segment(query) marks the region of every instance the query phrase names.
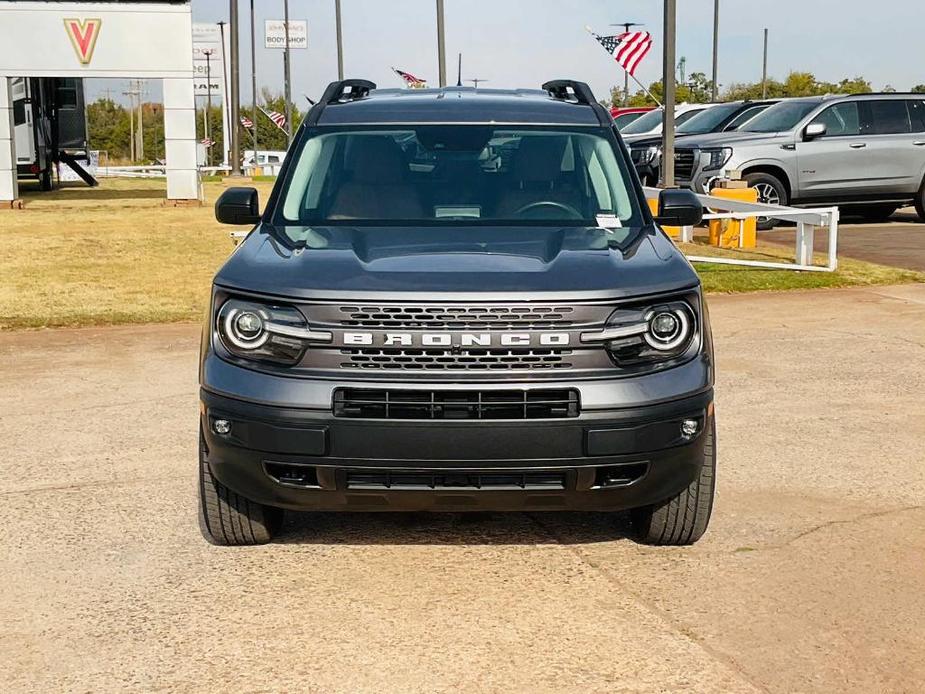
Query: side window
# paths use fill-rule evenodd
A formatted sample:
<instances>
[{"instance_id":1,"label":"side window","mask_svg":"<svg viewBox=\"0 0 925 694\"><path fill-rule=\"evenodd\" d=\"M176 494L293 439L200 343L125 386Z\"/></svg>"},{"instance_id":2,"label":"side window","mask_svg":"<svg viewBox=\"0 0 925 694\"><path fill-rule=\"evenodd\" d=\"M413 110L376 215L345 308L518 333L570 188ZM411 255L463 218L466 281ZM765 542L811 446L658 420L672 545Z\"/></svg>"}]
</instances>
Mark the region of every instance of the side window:
<instances>
[{"instance_id":1,"label":"side window","mask_svg":"<svg viewBox=\"0 0 925 694\"><path fill-rule=\"evenodd\" d=\"M636 112L634 113L628 113L620 114L616 117L615 122L618 129L621 129L632 122L638 119L643 113Z\"/></svg>"},{"instance_id":2,"label":"side window","mask_svg":"<svg viewBox=\"0 0 925 694\"><path fill-rule=\"evenodd\" d=\"M912 132L925 132L925 101L921 100L911 100L907 102L911 118Z\"/></svg>"},{"instance_id":3,"label":"side window","mask_svg":"<svg viewBox=\"0 0 925 694\"><path fill-rule=\"evenodd\" d=\"M869 130L865 129L865 134L906 134L911 132L911 127L909 114L906 104L906 100L877 100L869 102L870 114L870 125Z\"/></svg>"},{"instance_id":4,"label":"side window","mask_svg":"<svg viewBox=\"0 0 925 694\"><path fill-rule=\"evenodd\" d=\"M733 118L731 122L723 129L726 131L733 131L766 109L769 105L761 105L749 108L743 111Z\"/></svg>"},{"instance_id":5,"label":"side window","mask_svg":"<svg viewBox=\"0 0 925 694\"><path fill-rule=\"evenodd\" d=\"M26 99L20 99L13 102L13 107L14 127L26 123Z\"/></svg>"},{"instance_id":6,"label":"side window","mask_svg":"<svg viewBox=\"0 0 925 694\"><path fill-rule=\"evenodd\" d=\"M682 124L696 115L707 109L693 109L684 112L676 117L675 121L675 125L678 126Z\"/></svg>"},{"instance_id":7,"label":"side window","mask_svg":"<svg viewBox=\"0 0 925 694\"><path fill-rule=\"evenodd\" d=\"M827 129L825 137L831 137L857 135L860 133L858 106L857 102L844 102L830 107L821 112L811 123L824 123Z\"/></svg>"}]
</instances>

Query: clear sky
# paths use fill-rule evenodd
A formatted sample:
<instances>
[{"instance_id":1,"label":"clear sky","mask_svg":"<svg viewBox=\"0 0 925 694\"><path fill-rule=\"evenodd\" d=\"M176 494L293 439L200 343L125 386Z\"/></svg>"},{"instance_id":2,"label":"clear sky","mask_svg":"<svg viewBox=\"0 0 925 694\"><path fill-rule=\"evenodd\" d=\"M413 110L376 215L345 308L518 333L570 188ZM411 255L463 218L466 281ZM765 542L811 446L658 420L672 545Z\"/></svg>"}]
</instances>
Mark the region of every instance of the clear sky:
<instances>
[{"instance_id":1,"label":"clear sky","mask_svg":"<svg viewBox=\"0 0 925 694\"><path fill-rule=\"evenodd\" d=\"M719 84L761 79L762 28L770 29L769 74L782 79L791 69L809 70L826 81L862 75L880 89L888 84L900 90L925 82L925 4L920 0L881 0L875 3L859 0L721 0ZM585 31L586 24L600 34L617 31L607 24L623 21L643 22L656 42L636 74L646 84L661 77L662 0L445 0L449 82L455 83L457 53L463 52L463 78L483 78L490 87L533 87L551 78L570 77L587 81L600 98L615 84L622 84L623 72ZM402 86L389 67L395 66L437 83L435 0L342 0L346 76L372 79L381 86ZM297 102L303 93L316 98L336 74L334 0L290 0L290 18L308 20L308 49L293 51L293 96ZM678 55L687 57L687 71L711 72L713 0L678 0ZM282 51L262 49L263 19L282 19L283 0L254 0L257 17L257 84L282 92ZM241 100L250 100L250 51L249 0L239 0L241 27ZM191 0L195 22L212 22L228 18L229 0ZM91 85L91 98L104 86L116 87L111 82ZM152 84L152 98L160 91Z\"/></svg>"}]
</instances>

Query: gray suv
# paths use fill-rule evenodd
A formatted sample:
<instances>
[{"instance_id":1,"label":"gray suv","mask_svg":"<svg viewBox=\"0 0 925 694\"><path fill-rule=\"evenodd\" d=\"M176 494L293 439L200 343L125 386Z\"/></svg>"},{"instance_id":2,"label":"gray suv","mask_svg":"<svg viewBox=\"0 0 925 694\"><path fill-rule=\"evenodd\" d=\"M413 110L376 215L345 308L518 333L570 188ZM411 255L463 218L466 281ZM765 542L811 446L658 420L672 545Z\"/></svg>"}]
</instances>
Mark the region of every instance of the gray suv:
<instances>
[{"instance_id":1,"label":"gray suv","mask_svg":"<svg viewBox=\"0 0 925 694\"><path fill-rule=\"evenodd\" d=\"M760 201L776 204L846 206L845 212L873 219L885 219L900 206L913 203L920 218L925 219L925 96L910 94L869 94L791 99L772 106L737 131L688 138L676 149L675 166L678 183L699 192L709 192L715 181L733 170L742 172L744 179L758 189ZM772 220L761 220L762 226L768 228Z\"/></svg>"}]
</instances>

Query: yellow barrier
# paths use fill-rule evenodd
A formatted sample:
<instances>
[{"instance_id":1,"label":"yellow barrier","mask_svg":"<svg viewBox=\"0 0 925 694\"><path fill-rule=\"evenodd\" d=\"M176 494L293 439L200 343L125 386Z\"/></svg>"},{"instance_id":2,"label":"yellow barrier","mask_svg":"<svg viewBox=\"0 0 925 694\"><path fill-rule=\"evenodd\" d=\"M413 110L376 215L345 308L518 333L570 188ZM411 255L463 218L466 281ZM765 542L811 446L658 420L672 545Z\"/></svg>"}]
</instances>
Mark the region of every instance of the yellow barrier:
<instances>
[{"instance_id":1,"label":"yellow barrier","mask_svg":"<svg viewBox=\"0 0 925 694\"><path fill-rule=\"evenodd\" d=\"M756 218L753 217L745 220L725 219L715 219L709 221L709 244L725 248L756 248ZM709 192L712 196L746 202L758 203L758 194L755 188L714 188Z\"/></svg>"},{"instance_id":2,"label":"yellow barrier","mask_svg":"<svg viewBox=\"0 0 925 694\"><path fill-rule=\"evenodd\" d=\"M681 228L674 226L662 226L663 230L671 237L679 237L681 233ZM653 215L657 215L658 211L658 199L647 198L647 202Z\"/></svg>"}]
</instances>

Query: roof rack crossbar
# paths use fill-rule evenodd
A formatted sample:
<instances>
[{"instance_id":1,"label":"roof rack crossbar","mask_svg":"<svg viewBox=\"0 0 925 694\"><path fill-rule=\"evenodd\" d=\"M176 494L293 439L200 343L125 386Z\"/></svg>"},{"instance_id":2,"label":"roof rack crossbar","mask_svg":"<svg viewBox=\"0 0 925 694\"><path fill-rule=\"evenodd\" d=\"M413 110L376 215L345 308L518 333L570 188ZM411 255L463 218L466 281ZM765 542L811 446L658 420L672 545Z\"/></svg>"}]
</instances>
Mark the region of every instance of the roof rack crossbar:
<instances>
[{"instance_id":1,"label":"roof rack crossbar","mask_svg":"<svg viewBox=\"0 0 925 694\"><path fill-rule=\"evenodd\" d=\"M361 79L344 79L346 80L336 81L329 84L322 96L320 103L325 104L333 104L338 103L346 99L353 100L365 97L373 90L377 88L376 84L370 81Z\"/></svg>"},{"instance_id":2,"label":"roof rack crossbar","mask_svg":"<svg viewBox=\"0 0 925 694\"><path fill-rule=\"evenodd\" d=\"M593 93L590 88L586 83L578 81L565 79L546 81L541 88L555 98L569 101L573 100L578 103L589 105L595 103Z\"/></svg>"}]
</instances>

